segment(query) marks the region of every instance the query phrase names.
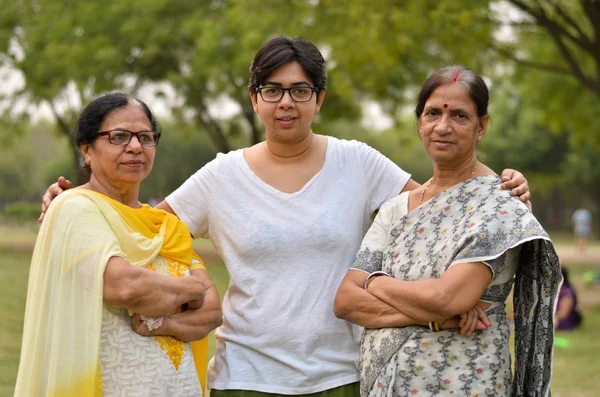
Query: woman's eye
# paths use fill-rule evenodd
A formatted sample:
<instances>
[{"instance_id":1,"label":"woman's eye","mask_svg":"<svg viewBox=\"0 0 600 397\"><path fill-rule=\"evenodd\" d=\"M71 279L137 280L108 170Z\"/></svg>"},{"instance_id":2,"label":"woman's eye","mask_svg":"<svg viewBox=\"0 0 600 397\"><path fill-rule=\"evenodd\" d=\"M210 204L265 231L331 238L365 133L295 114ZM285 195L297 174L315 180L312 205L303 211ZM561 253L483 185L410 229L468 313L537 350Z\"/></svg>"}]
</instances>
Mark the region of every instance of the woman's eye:
<instances>
[{"instance_id":1,"label":"woman's eye","mask_svg":"<svg viewBox=\"0 0 600 397\"><path fill-rule=\"evenodd\" d=\"M112 140L114 141L121 142L125 141L127 138L128 134L123 132L119 132L115 133L113 132L112 136Z\"/></svg>"}]
</instances>

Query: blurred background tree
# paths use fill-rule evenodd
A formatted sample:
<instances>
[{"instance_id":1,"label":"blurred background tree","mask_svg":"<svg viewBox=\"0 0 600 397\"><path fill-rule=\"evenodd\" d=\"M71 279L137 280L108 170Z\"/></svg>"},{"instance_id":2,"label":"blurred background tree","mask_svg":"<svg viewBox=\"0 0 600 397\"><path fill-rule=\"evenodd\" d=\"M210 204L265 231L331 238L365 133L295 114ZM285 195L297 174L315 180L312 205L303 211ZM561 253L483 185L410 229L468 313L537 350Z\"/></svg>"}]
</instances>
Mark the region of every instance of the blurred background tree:
<instances>
[{"instance_id":1,"label":"blurred background tree","mask_svg":"<svg viewBox=\"0 0 600 397\"><path fill-rule=\"evenodd\" d=\"M491 128L481 148L489 164L498 171L505 167L517 168L529 178L535 202L534 211L549 227L567 228L573 208L587 206L600 218L600 0L349 0L342 2L335 0L218 0L191 2L182 0L130 1L0 0L0 75L5 74L5 88L0 89L0 146L5 154L0 161L0 197L3 202L36 198L59 173L73 177L80 158L68 136L83 105L104 91L123 90L139 96L159 111L165 128L155 169L141 190L145 198L162 198L218 153L258 143L264 134L248 98L248 68L257 49L274 35L301 36L315 43L326 56L329 73L327 101L315 122L315 132L364 141L379 149L423 183L432 172L417 135L412 109L418 89L429 73L448 64L461 63L484 75L492 89Z\"/></svg>"}]
</instances>

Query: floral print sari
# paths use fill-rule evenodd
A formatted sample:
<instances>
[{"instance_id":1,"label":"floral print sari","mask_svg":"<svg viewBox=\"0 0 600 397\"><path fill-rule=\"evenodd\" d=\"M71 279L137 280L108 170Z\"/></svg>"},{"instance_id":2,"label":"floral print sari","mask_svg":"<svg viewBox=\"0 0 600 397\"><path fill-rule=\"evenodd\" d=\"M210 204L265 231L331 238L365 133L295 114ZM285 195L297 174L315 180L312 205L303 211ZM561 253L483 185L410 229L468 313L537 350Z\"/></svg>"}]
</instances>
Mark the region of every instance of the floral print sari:
<instances>
[{"instance_id":1,"label":"floral print sari","mask_svg":"<svg viewBox=\"0 0 600 397\"><path fill-rule=\"evenodd\" d=\"M553 347L554 315L558 291L562 280L558 258L547 234L525 205L500 189L500 179L494 175L470 179L452 187L408 213L408 193L402 194L383 205L371 228L365 237L352 267L367 272L382 270L394 277L407 281L440 277L449 267L470 262L482 262L491 268L494 277L480 300L492 303L487 313L492 325L489 330L475 332L471 337L461 336L456 329L433 332L422 326L395 328L367 329L363 335L360 364L361 380L361 396L410 396L414 395L507 396L549 396ZM504 304L514 284L515 336L515 374L513 380L508 342L509 330Z\"/></svg>"}]
</instances>

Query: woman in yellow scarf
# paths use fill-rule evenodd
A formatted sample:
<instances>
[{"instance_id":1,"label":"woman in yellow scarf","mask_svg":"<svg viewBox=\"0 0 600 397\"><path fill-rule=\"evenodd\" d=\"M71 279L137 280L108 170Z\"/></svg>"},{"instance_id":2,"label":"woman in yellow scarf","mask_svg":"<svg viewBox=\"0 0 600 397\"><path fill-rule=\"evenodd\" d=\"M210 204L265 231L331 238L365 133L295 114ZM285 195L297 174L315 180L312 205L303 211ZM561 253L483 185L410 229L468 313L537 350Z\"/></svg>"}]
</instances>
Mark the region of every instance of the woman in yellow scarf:
<instances>
[{"instance_id":1,"label":"woman in yellow scarf","mask_svg":"<svg viewBox=\"0 0 600 397\"><path fill-rule=\"evenodd\" d=\"M125 94L113 93L98 98L85 108L75 130L75 138L91 176L88 183L61 196L52 203L40 230L31 263L21 358L15 396L102 396L125 395L162 396L201 396L206 365L206 335L221 323L221 309L218 294L201 261L192 251L192 241L187 227L173 215L140 203L138 197L140 183L150 172L160 134L158 125L148 107L142 102Z\"/></svg>"}]
</instances>

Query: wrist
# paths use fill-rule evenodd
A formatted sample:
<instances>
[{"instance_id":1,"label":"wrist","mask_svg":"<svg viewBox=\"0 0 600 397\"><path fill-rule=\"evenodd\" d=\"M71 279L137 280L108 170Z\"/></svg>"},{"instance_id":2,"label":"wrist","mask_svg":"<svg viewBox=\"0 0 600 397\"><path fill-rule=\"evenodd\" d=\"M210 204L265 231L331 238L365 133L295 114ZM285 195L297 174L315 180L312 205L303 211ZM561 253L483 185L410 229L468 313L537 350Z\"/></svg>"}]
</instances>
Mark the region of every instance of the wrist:
<instances>
[{"instance_id":1,"label":"wrist","mask_svg":"<svg viewBox=\"0 0 600 397\"><path fill-rule=\"evenodd\" d=\"M437 322L439 330L444 330L458 328L460 318L456 316L443 320Z\"/></svg>"},{"instance_id":2,"label":"wrist","mask_svg":"<svg viewBox=\"0 0 600 397\"><path fill-rule=\"evenodd\" d=\"M169 336L178 337L174 334L175 330L175 327L173 327L173 320L170 315L165 315L163 318L163 322L161 326L157 331L160 331L160 334L165 336Z\"/></svg>"},{"instance_id":3,"label":"wrist","mask_svg":"<svg viewBox=\"0 0 600 397\"><path fill-rule=\"evenodd\" d=\"M195 300L203 299L205 291L205 285L203 281L196 277L185 277L181 278L175 278L186 286L182 289L185 291L185 299L183 303Z\"/></svg>"},{"instance_id":4,"label":"wrist","mask_svg":"<svg viewBox=\"0 0 600 397\"><path fill-rule=\"evenodd\" d=\"M389 274L385 272L381 271L376 271L371 273L370 273L366 279L363 285L363 287L368 293L368 289L370 285L374 282L374 280L382 276L389 276Z\"/></svg>"}]
</instances>

